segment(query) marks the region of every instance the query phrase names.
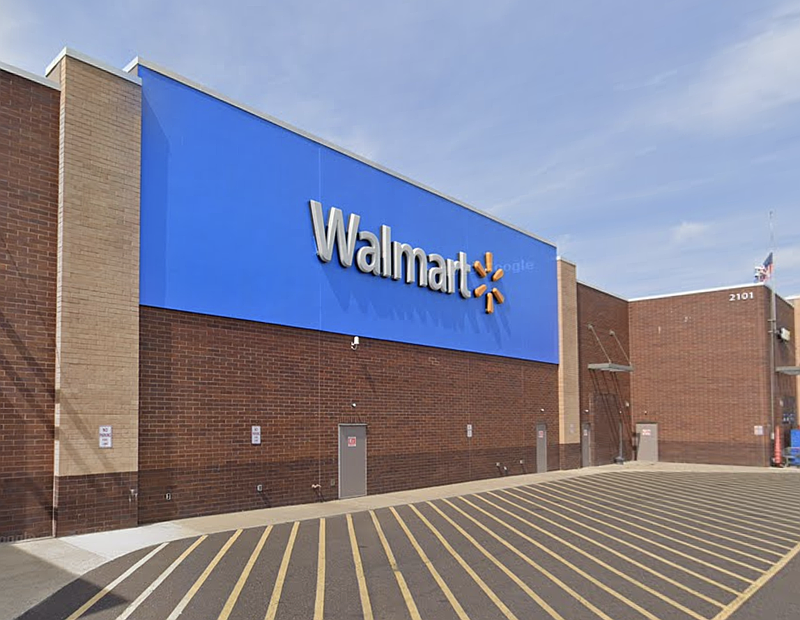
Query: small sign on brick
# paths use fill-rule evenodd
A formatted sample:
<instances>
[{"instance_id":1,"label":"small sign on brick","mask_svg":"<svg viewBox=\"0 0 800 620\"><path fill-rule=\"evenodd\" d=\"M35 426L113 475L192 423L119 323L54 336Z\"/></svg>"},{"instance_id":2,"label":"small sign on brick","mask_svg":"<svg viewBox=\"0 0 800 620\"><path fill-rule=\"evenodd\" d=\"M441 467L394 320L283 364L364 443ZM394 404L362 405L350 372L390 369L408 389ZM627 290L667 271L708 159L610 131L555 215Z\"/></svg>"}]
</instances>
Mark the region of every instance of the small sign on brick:
<instances>
[{"instance_id":1,"label":"small sign on brick","mask_svg":"<svg viewBox=\"0 0 800 620\"><path fill-rule=\"evenodd\" d=\"M109 426L99 426L99 447L105 449L112 448L112 426L108 425Z\"/></svg>"}]
</instances>

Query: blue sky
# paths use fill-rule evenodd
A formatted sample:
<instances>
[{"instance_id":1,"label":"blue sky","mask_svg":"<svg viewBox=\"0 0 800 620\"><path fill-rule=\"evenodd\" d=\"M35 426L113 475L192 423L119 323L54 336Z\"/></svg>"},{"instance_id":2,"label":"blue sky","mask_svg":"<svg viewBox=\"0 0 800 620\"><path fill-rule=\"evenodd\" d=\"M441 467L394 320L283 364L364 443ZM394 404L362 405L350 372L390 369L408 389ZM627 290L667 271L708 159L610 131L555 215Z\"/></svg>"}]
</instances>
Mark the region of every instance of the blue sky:
<instances>
[{"instance_id":1,"label":"blue sky","mask_svg":"<svg viewBox=\"0 0 800 620\"><path fill-rule=\"evenodd\" d=\"M765 258L770 248L769 211L774 211L776 287L786 297L800 292L800 0L669 0L492 0L382 2L378 0L177 2L164 0L0 0L0 60L39 74L65 45L119 67L139 55L557 243L562 256L577 263L580 280L627 298L750 283L754 266Z\"/></svg>"}]
</instances>

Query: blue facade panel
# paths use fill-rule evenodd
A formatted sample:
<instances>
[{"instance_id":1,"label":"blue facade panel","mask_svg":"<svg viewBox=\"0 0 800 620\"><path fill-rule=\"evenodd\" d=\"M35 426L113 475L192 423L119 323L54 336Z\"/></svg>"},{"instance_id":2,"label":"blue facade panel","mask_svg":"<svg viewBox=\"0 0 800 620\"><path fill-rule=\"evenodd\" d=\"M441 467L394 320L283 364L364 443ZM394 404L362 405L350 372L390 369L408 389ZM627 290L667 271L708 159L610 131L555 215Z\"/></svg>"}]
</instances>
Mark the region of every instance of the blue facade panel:
<instances>
[{"instance_id":1,"label":"blue facade panel","mask_svg":"<svg viewBox=\"0 0 800 620\"><path fill-rule=\"evenodd\" d=\"M141 214L141 304L152 306L423 345L554 363L558 363L556 255L555 248L389 174L140 65L143 92ZM457 292L449 294L340 266L337 252L328 264L319 260L308 201L320 201L326 216L332 206L361 216L360 230L378 234L382 224L392 227L392 239L455 260L464 251L471 262L484 259L485 251L493 252L495 268L504 267L505 275L494 284L506 299L492 314L485 313L485 297L464 299ZM488 281L473 271L468 275L470 290Z\"/></svg>"}]
</instances>

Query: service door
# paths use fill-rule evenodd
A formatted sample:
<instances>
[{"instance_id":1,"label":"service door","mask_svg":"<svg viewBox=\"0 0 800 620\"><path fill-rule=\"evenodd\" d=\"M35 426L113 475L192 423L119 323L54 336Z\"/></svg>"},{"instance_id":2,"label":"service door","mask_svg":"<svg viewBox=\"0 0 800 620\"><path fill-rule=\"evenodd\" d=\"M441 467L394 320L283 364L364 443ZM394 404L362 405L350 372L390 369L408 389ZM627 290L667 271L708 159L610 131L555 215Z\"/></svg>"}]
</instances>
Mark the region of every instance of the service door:
<instances>
[{"instance_id":1,"label":"service door","mask_svg":"<svg viewBox=\"0 0 800 620\"><path fill-rule=\"evenodd\" d=\"M656 462L659 460L658 449L658 425L654 423L637 423L636 427L636 431L638 439L638 444L637 461L643 461Z\"/></svg>"},{"instance_id":2,"label":"service door","mask_svg":"<svg viewBox=\"0 0 800 620\"><path fill-rule=\"evenodd\" d=\"M581 441L582 467L588 467L592 466L591 453L591 423L584 423L582 426Z\"/></svg>"},{"instance_id":3,"label":"service door","mask_svg":"<svg viewBox=\"0 0 800 620\"><path fill-rule=\"evenodd\" d=\"M547 466L547 428L546 424L537 424L536 438L537 436L536 447L537 473L544 473L548 471Z\"/></svg>"},{"instance_id":4,"label":"service door","mask_svg":"<svg viewBox=\"0 0 800 620\"><path fill-rule=\"evenodd\" d=\"M339 498L341 499L364 496L367 492L366 479L366 424L341 424L339 428Z\"/></svg>"}]
</instances>

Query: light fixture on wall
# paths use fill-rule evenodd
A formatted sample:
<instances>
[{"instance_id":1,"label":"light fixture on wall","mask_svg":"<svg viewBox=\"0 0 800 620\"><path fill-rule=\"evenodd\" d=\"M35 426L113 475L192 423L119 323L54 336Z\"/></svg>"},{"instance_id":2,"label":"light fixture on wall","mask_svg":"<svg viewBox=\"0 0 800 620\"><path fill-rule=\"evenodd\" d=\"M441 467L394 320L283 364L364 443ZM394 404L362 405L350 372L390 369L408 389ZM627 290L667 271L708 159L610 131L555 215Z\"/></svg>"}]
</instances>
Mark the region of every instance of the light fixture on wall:
<instances>
[{"instance_id":1,"label":"light fixture on wall","mask_svg":"<svg viewBox=\"0 0 800 620\"><path fill-rule=\"evenodd\" d=\"M357 350L359 346L360 342L360 340L358 336L354 336L350 346L352 350Z\"/></svg>"}]
</instances>

